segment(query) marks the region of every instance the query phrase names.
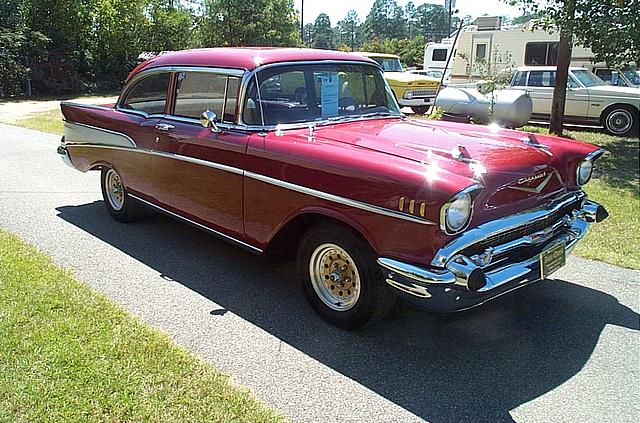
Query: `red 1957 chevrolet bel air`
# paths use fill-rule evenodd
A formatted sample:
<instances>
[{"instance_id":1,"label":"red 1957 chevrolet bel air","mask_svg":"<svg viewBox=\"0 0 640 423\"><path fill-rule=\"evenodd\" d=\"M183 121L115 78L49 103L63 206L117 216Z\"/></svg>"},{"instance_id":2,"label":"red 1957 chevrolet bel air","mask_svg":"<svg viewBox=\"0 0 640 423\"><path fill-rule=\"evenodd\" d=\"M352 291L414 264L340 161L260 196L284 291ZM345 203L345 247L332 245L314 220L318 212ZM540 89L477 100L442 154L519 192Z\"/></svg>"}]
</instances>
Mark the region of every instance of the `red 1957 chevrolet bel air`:
<instances>
[{"instance_id":1,"label":"red 1957 chevrolet bel air","mask_svg":"<svg viewBox=\"0 0 640 423\"><path fill-rule=\"evenodd\" d=\"M583 236L590 224L607 218L605 208L587 199L581 188L590 178L594 162L603 152L593 145L554 137L483 126L408 119L402 115L377 63L348 53L304 49L222 48L175 52L144 62L131 72L117 104L107 107L62 103L66 131L58 151L66 163L81 171L100 170L105 206L118 221L130 221L141 204L149 205L258 254L282 241L297 247L297 261L304 291L313 309L326 320L341 327L356 328L383 317L399 296L426 310L451 311L467 309L519 287L544 278L564 264L566 255Z\"/></svg>"}]
</instances>

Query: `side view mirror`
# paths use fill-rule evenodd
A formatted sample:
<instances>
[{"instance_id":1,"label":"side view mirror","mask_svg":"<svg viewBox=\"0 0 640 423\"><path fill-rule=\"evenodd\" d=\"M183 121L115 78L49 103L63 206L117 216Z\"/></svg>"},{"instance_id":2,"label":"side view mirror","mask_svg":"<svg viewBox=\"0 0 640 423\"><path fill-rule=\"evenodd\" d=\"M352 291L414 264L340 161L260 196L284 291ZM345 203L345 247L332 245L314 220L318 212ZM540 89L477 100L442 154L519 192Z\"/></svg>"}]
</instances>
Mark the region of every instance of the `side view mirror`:
<instances>
[{"instance_id":1,"label":"side view mirror","mask_svg":"<svg viewBox=\"0 0 640 423\"><path fill-rule=\"evenodd\" d=\"M218 133L222 130L218 127L217 122L218 119L216 113L208 109L201 113L200 121L201 125L206 128L211 128L212 132Z\"/></svg>"}]
</instances>

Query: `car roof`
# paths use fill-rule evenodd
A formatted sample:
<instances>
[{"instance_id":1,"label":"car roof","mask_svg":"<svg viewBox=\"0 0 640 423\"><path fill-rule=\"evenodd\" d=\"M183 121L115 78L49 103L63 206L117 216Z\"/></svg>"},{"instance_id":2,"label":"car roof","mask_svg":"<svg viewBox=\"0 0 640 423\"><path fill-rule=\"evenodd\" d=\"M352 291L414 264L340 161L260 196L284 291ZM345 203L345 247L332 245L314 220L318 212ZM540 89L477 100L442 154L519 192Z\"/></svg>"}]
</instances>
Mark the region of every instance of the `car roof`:
<instances>
[{"instance_id":1,"label":"car roof","mask_svg":"<svg viewBox=\"0 0 640 423\"><path fill-rule=\"evenodd\" d=\"M524 67L519 67L518 66L517 71L556 71L558 67L554 66L522 66ZM586 68L577 66L571 66L570 65L569 70L587 70Z\"/></svg>"},{"instance_id":2,"label":"car roof","mask_svg":"<svg viewBox=\"0 0 640 423\"><path fill-rule=\"evenodd\" d=\"M350 54L353 54L370 58L372 57L391 58L399 58L399 56L397 55L385 53L362 52L361 52L354 52Z\"/></svg>"},{"instance_id":3,"label":"car roof","mask_svg":"<svg viewBox=\"0 0 640 423\"><path fill-rule=\"evenodd\" d=\"M359 61L377 65L376 61L363 57L357 57L350 53L328 50L296 48L248 47L223 47L221 48L208 48L177 51L159 55L140 64L130 73L128 79L140 72L147 69L169 66L196 66L241 69L250 71L264 65L275 63L305 61Z\"/></svg>"}]
</instances>

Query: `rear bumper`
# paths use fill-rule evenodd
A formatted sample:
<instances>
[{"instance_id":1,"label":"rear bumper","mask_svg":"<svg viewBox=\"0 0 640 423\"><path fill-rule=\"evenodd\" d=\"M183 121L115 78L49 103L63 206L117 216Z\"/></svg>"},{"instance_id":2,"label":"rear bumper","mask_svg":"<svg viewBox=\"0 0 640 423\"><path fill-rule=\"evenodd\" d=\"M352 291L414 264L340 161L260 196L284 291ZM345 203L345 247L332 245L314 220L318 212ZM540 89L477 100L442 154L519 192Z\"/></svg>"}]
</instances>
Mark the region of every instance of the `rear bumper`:
<instances>
[{"instance_id":1,"label":"rear bumper","mask_svg":"<svg viewBox=\"0 0 640 423\"><path fill-rule=\"evenodd\" d=\"M430 267L422 267L382 257L378 261L387 283L403 297L418 307L429 311L446 312L457 311L474 307L510 291L542 279L541 254L559 243L564 243L565 254L569 254L579 240L583 238L590 224L604 220L608 215L602 206L586 199L583 193L573 193L545 207L482 225L476 228L472 239L465 233L438 251ZM512 239L506 238L507 242L487 247L482 253L472 255L468 253L476 245L480 245L490 239L497 239L501 236L543 222L544 229ZM519 223L514 226L513 221L516 216ZM513 225L498 229L508 223Z\"/></svg>"},{"instance_id":2,"label":"rear bumper","mask_svg":"<svg viewBox=\"0 0 640 423\"><path fill-rule=\"evenodd\" d=\"M57 152L60 156L65 164L73 169L74 167L70 157L67 149L64 144L64 136L62 139L62 144L57 148Z\"/></svg>"}]
</instances>

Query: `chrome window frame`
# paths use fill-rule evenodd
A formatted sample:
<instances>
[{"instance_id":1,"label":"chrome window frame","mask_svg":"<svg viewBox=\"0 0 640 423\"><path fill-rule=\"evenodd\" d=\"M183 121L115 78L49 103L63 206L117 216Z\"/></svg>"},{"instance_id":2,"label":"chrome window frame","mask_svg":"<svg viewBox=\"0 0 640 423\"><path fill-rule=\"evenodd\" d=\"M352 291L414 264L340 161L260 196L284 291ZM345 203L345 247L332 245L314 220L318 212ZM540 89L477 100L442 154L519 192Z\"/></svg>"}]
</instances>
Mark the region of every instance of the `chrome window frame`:
<instances>
[{"instance_id":1,"label":"chrome window frame","mask_svg":"<svg viewBox=\"0 0 640 423\"><path fill-rule=\"evenodd\" d=\"M164 66L146 69L140 72L127 81L121 93L115 106L115 110L125 113L133 114L141 116L145 118L160 118L189 123L195 123L200 125L199 119L184 117L165 113L159 114L151 114L138 110L126 109L122 107L122 103L131 89L139 80L155 73L164 73L175 74L179 72L188 72L211 73L222 75L240 78L242 83L243 79L247 73L247 69L197 66ZM232 129L236 127L236 122L230 123L221 123L217 126L224 129ZM167 89L167 101L169 98L170 90L172 87L170 83ZM227 86L225 86L225 106L226 104L226 92ZM240 90L237 97L240 98Z\"/></svg>"},{"instance_id":2,"label":"chrome window frame","mask_svg":"<svg viewBox=\"0 0 640 423\"><path fill-rule=\"evenodd\" d=\"M275 67L315 65L338 65L342 64L353 65L367 65L376 68L381 72L385 86L388 90L392 90L384 77L384 72L378 63L359 60L355 60L317 60L295 61L282 62L272 63L256 67L256 68L246 74L241 85L240 96L241 102L237 120L237 128L249 131L273 131L277 130L279 125L264 125L264 114L261 112L261 118L263 125L251 125L247 124L243 121L244 105L249 86L251 80L255 78L257 83L258 72ZM304 122L297 124L291 124L286 126L305 128L311 125L320 125L332 122L326 119L312 122ZM393 100L400 111L401 108L394 96L392 96ZM401 111L398 116L392 116L400 118L404 116Z\"/></svg>"}]
</instances>

